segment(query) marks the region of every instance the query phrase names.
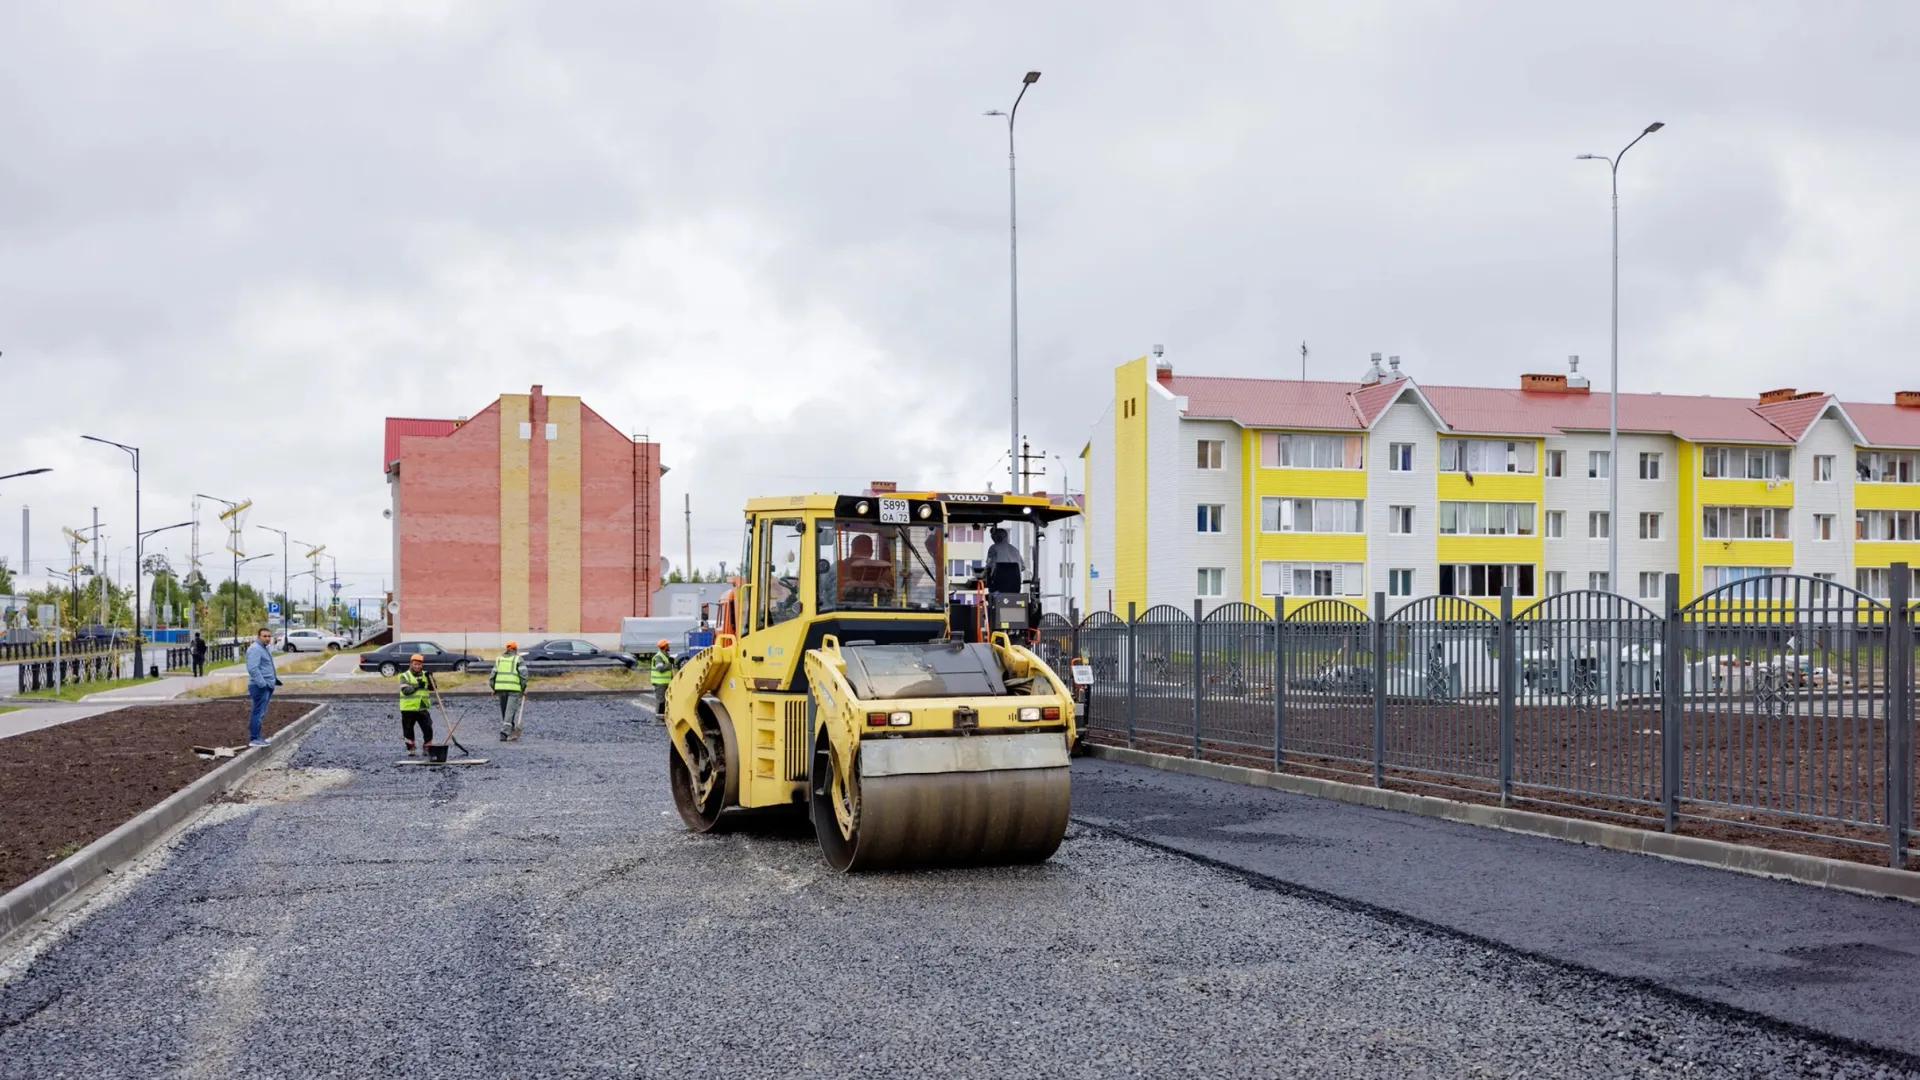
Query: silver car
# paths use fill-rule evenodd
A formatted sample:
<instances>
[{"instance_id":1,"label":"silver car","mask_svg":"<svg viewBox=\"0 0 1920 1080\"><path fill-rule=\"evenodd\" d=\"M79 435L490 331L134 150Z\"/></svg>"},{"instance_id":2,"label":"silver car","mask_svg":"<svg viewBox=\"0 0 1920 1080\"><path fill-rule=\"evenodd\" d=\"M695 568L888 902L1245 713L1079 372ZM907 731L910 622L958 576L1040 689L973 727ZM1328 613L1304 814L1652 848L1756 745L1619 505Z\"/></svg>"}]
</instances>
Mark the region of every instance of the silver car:
<instances>
[{"instance_id":1,"label":"silver car","mask_svg":"<svg viewBox=\"0 0 1920 1080\"><path fill-rule=\"evenodd\" d=\"M346 638L318 629L309 628L301 629L297 628L288 632L282 645L285 652L326 651L335 651L347 648L351 644Z\"/></svg>"}]
</instances>

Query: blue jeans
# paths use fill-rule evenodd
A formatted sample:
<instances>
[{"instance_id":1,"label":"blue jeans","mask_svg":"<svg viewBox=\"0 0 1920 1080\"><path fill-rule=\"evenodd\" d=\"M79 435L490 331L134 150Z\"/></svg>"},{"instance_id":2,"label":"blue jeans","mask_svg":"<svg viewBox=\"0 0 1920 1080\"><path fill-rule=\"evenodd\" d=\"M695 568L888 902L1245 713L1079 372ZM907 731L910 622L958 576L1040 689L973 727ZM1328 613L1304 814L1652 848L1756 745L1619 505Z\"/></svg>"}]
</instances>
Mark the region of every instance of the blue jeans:
<instances>
[{"instance_id":1,"label":"blue jeans","mask_svg":"<svg viewBox=\"0 0 1920 1080\"><path fill-rule=\"evenodd\" d=\"M249 742L262 739L262 723L268 709L268 705L274 691L273 686L248 685L251 704L251 710L249 720Z\"/></svg>"}]
</instances>

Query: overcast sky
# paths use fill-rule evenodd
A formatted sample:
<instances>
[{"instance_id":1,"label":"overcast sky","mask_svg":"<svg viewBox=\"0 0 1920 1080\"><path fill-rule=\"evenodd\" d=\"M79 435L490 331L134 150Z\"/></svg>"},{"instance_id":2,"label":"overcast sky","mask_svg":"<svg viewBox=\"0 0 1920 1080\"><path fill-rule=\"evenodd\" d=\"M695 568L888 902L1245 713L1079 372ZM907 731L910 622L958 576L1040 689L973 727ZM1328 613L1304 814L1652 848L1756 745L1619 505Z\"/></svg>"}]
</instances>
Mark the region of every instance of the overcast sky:
<instances>
[{"instance_id":1,"label":"overcast sky","mask_svg":"<svg viewBox=\"0 0 1920 1080\"><path fill-rule=\"evenodd\" d=\"M1920 384L1920 270L1919 7L1907 4L1251 2L697 3L336 0L137 3L13 0L0 10L0 379L6 399L0 473L49 465L55 473L0 483L0 551L18 566L20 504L33 506L35 570L65 561L58 527L85 524L97 503L113 549L130 548L132 483L123 455L78 439L84 431L144 447L146 527L184 520L193 492L256 500L253 520L328 546L352 592L375 592L390 571L380 444L385 415L457 417L538 382L664 444L668 506L693 493L697 563L736 558L738 507L748 495L858 487L871 478L960 488L1004 483L1007 418L1006 127L982 112L1009 106L1027 69L1045 72L1019 111L1023 424L1037 447L1072 461L1110 395L1111 368L1159 343L1182 372L1297 377L1303 340L1314 378L1357 378L1370 351L1399 354L1416 380L1504 385L1579 353L1605 388L1609 252L1607 167L1573 155L1614 152L1652 120L1669 125L1628 154L1622 170L1622 387L1745 395L1784 385L1875 401ZM677 565L685 546L676 514L664 550ZM153 541L184 562L185 530Z\"/></svg>"}]
</instances>

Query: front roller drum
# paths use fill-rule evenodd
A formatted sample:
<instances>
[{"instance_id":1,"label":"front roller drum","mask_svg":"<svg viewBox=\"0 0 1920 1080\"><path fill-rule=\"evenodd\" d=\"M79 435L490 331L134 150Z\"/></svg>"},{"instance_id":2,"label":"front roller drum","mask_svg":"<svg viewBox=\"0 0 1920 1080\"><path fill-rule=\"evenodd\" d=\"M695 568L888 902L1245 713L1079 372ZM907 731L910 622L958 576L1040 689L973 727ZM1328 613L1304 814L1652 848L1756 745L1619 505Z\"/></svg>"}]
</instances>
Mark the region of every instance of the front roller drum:
<instances>
[{"instance_id":1,"label":"front roller drum","mask_svg":"<svg viewBox=\"0 0 1920 1080\"><path fill-rule=\"evenodd\" d=\"M829 864L841 871L984 866L1043 862L1054 853L1064 837L1069 817L1069 768L1057 767L859 777L857 760L847 771L835 770L824 747L817 757L812 802L817 835Z\"/></svg>"}]
</instances>

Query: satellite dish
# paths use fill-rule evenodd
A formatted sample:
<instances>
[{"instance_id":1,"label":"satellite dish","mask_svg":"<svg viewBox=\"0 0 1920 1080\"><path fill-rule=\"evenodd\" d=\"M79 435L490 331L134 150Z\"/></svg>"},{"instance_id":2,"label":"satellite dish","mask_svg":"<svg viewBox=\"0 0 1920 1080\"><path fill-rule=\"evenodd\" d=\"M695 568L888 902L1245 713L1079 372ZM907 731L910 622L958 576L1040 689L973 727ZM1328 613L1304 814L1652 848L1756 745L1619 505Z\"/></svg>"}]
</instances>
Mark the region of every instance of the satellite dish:
<instances>
[{"instance_id":1,"label":"satellite dish","mask_svg":"<svg viewBox=\"0 0 1920 1080\"><path fill-rule=\"evenodd\" d=\"M671 565L668 559L664 556L659 559L659 578L663 579L668 576L671 570Z\"/></svg>"}]
</instances>

